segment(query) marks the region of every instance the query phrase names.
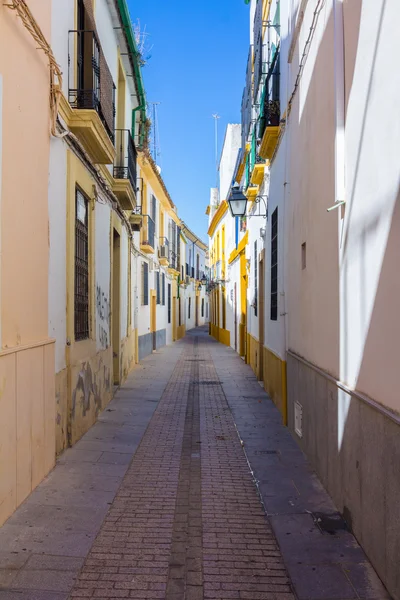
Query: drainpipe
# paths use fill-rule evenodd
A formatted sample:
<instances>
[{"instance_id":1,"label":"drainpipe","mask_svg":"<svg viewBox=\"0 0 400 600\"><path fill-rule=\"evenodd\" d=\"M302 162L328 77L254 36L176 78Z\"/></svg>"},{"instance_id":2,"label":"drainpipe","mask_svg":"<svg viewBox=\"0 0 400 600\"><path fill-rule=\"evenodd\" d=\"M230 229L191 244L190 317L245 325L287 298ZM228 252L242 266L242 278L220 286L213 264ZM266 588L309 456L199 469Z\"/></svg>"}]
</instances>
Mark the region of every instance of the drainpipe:
<instances>
[{"instance_id":1,"label":"drainpipe","mask_svg":"<svg viewBox=\"0 0 400 600\"><path fill-rule=\"evenodd\" d=\"M131 61L135 77L135 82L138 94L138 101L139 105L132 112L132 132L133 138L135 133L134 128L136 113L139 109L141 113L142 125L142 129L140 133L139 143L139 147L142 147L144 139L144 125L146 118L146 103L145 94L139 59L139 52L137 48L136 41L134 36L130 17L126 2L126 0L116 0L121 19Z\"/></svg>"}]
</instances>

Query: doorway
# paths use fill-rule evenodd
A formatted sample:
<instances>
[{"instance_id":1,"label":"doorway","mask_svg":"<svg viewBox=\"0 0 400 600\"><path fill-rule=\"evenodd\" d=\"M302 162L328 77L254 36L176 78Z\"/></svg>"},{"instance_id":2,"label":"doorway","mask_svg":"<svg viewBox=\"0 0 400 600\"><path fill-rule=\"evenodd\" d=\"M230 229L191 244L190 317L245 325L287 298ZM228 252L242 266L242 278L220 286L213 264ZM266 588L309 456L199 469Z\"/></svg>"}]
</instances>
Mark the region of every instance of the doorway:
<instances>
[{"instance_id":1,"label":"doorway","mask_svg":"<svg viewBox=\"0 0 400 600\"><path fill-rule=\"evenodd\" d=\"M112 267L112 341L113 363L113 377L114 385L119 385L120 381L120 234L113 228L113 244Z\"/></svg>"},{"instance_id":2,"label":"doorway","mask_svg":"<svg viewBox=\"0 0 400 600\"><path fill-rule=\"evenodd\" d=\"M156 315L157 301L156 292L155 290L151 290L151 298L150 300L151 304L150 309L151 307L150 318L150 331L152 335L152 347L153 351L156 350Z\"/></svg>"},{"instance_id":3,"label":"doorway","mask_svg":"<svg viewBox=\"0 0 400 600\"><path fill-rule=\"evenodd\" d=\"M177 340L177 336L176 317L176 296L173 296L172 301L172 325L173 341L175 341Z\"/></svg>"},{"instance_id":4,"label":"doorway","mask_svg":"<svg viewBox=\"0 0 400 600\"><path fill-rule=\"evenodd\" d=\"M234 314L234 346L236 352L237 350L237 284L238 283L234 282L234 308L233 306Z\"/></svg>"},{"instance_id":5,"label":"doorway","mask_svg":"<svg viewBox=\"0 0 400 600\"><path fill-rule=\"evenodd\" d=\"M258 270L259 280L258 292L259 294L258 307L259 329L259 359L258 380L263 382L263 358L264 336L264 295L265 297L264 288L264 251L263 249L259 263L259 272Z\"/></svg>"}]
</instances>

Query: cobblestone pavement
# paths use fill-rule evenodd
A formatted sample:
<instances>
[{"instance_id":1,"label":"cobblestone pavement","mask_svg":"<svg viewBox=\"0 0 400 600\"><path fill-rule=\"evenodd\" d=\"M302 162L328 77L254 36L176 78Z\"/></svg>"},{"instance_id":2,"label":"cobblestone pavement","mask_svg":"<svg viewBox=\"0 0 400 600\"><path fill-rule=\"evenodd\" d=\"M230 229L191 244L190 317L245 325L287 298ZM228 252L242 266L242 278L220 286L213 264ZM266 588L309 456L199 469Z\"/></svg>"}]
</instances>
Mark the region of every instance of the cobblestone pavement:
<instances>
[{"instance_id":1,"label":"cobblestone pavement","mask_svg":"<svg viewBox=\"0 0 400 600\"><path fill-rule=\"evenodd\" d=\"M250 368L230 349L214 342L202 327L189 333L185 339L145 359L133 373L96 424L74 448L65 453L54 470L0 531L0 600L70 600L122 598L181 600L213 600L222 599L309 600L385 599L389 597L353 536L343 529L331 536L318 525L315 515L336 515L334 506L287 430L281 424L279 414L258 383Z\"/></svg>"}]
</instances>

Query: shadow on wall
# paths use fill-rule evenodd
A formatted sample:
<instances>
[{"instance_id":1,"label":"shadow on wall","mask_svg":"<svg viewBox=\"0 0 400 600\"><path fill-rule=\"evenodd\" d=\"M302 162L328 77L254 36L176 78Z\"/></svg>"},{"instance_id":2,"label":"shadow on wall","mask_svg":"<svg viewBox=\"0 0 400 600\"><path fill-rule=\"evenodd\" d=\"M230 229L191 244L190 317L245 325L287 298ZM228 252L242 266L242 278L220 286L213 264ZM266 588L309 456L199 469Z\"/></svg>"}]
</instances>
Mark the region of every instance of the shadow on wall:
<instances>
[{"instance_id":1,"label":"shadow on wall","mask_svg":"<svg viewBox=\"0 0 400 600\"><path fill-rule=\"evenodd\" d=\"M366 68L360 44L364 14L361 0L344 0L346 55L346 107L348 112L360 93L360 89L354 90L357 60L368 71L365 106L361 109L356 123L347 123L346 131L358 136L359 142L352 169L345 223L348 228L341 248L343 259L341 275L330 266L332 290L341 290L336 310L328 314L334 325L338 342L337 368L331 377L288 354L288 373L289 424L293 431L295 426L294 401L298 401L303 407L303 435L295 439L307 455L383 581L394 598L400 599L400 476L400 419L377 409L360 397L352 396L337 386L334 375L346 378L355 351L349 340L354 334L354 316L364 323L360 362L354 384L355 389L371 396L378 402L383 399L394 411L399 411L397 374L400 364L398 345L400 326L398 311L400 304L400 280L398 276L400 233L400 164L398 173L386 178L382 171L382 191L376 200L376 215L368 209L366 218L358 219L362 194L359 187L367 179L368 161L374 143L381 147L369 134L374 116L378 126L382 128L381 114L369 115L373 101L373 85L377 78L379 52L382 58L383 25L389 3L383 0L374 5L379 14L374 26L377 38L371 39L372 59ZM319 140L318 129L320 119L326 119L326 106L318 106L318 86L323 87L321 98L327 98L332 91L325 89L330 85L328 61L332 53L332 38L333 24L331 15L325 26L300 118L298 99L293 106L291 121L296 123L296 154L308 157L294 168L291 183L300 182L297 198L292 192L292 220L298 228L304 213L327 211L326 194L322 203L316 191L331 188L319 180L319 166L310 155L315 140ZM325 230L332 239L318 239L320 260L324 260L329 246L337 235L337 220L332 218L333 228ZM381 261L372 308L366 304L366 294L371 292L371 267L376 268ZM332 148L319 146L320 165L331 162L329 169L334 172ZM376 242L378 231L381 236L377 249L379 255L373 266L367 259L367 253ZM325 331L316 331L311 323L310 337L314 340L323 337ZM288 249L290 261L297 262L297 246ZM356 262L359 285L355 286L351 262ZM300 280L295 278L291 296L302 289ZM315 294L312 300L322 310L323 295ZM387 234L382 232L382 220L390 223ZM307 326L313 311L303 313ZM325 343L334 343L335 337L325 336ZM356 248L362 257L353 258ZM329 132L327 144L335 138ZM334 113L327 116L333 124ZM310 181L314 189L306 189ZM347 302L354 305L350 312ZM300 305L306 301L299 296Z\"/></svg>"}]
</instances>

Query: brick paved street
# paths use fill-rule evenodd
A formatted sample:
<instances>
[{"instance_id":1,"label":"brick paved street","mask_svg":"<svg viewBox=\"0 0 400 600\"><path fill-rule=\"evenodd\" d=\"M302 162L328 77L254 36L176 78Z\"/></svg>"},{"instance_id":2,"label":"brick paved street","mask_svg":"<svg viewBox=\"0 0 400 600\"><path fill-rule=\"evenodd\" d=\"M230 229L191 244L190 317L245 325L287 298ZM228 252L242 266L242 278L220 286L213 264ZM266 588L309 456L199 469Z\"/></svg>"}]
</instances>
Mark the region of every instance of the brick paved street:
<instances>
[{"instance_id":1,"label":"brick paved street","mask_svg":"<svg viewBox=\"0 0 400 600\"><path fill-rule=\"evenodd\" d=\"M202 328L189 333L184 340L149 357L135 369L98 422L74 448L65 453L52 473L0 530L0 600L72 600L121 598L181 600L223 599L276 600L334 600L359 599L380 600L388 596L354 537L344 529L331 536L317 525L313 514L335 514L335 508L281 421L278 412L259 385L250 368L230 349L217 344Z\"/></svg>"}]
</instances>

